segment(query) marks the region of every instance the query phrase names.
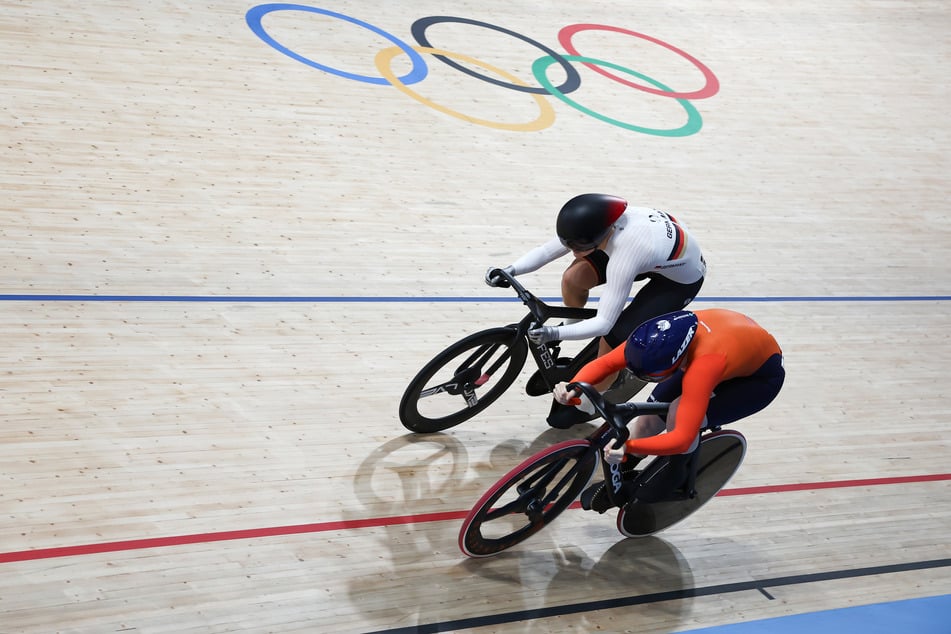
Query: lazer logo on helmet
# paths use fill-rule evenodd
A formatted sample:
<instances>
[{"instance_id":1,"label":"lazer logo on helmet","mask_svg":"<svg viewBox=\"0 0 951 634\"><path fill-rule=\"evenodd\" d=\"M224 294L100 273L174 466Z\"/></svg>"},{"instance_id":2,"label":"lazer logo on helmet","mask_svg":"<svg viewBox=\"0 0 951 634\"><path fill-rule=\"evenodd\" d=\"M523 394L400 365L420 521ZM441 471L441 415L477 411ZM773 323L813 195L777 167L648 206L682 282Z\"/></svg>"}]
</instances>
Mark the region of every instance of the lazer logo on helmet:
<instances>
[{"instance_id":1,"label":"lazer logo on helmet","mask_svg":"<svg viewBox=\"0 0 951 634\"><path fill-rule=\"evenodd\" d=\"M696 331L696 326L692 325L688 331L680 347L674 356L671 360L671 364L676 363L679 358L683 355L692 339Z\"/></svg>"}]
</instances>

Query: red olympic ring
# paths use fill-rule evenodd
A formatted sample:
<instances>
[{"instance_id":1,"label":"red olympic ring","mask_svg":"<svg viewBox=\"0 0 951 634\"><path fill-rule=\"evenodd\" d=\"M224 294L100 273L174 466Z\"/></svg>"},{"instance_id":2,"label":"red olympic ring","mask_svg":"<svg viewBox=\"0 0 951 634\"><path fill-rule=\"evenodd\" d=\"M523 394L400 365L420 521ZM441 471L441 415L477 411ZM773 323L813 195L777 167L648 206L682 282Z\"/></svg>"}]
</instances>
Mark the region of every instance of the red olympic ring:
<instances>
[{"instance_id":1,"label":"red olympic ring","mask_svg":"<svg viewBox=\"0 0 951 634\"><path fill-rule=\"evenodd\" d=\"M645 34L622 28L608 25L588 24L573 24L560 29L558 36L559 41L566 51L575 56L581 56L571 40L573 36L579 32L587 30L602 30L620 33L640 38L659 45L679 55L690 62L703 73L707 83L700 90L689 92L673 92L645 86L620 77L596 65L589 63L582 63L587 67L610 79L635 89L661 96L683 99L702 99L711 97L719 91L719 81L711 70L701 62L686 52L668 43Z\"/></svg>"}]
</instances>

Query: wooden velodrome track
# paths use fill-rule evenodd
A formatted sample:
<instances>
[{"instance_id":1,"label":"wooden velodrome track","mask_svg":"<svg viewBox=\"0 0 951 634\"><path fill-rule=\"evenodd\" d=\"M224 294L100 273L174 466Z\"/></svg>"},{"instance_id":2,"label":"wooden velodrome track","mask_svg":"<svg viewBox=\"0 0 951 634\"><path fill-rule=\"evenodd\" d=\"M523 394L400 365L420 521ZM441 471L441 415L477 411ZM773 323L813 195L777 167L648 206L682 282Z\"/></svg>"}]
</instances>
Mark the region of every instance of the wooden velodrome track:
<instances>
[{"instance_id":1,"label":"wooden velodrome track","mask_svg":"<svg viewBox=\"0 0 951 634\"><path fill-rule=\"evenodd\" d=\"M946 371L951 352L948 79L951 74L951 7L941 0L631 2L331 2L303 5L39 0L7 3L0 17L3 206L0 305L0 466L0 632L492 632L685 631L768 619L895 602L890 631L950 631L935 619L909 625L925 599L946 608L951 591L951 474ZM527 369L511 392L477 418L443 434L414 437L401 426L395 410L405 384L432 355L467 333L517 320L523 311L509 291L483 285L485 267L505 264L550 235L561 202L586 191L604 191L674 212L699 235L711 270L696 307L724 306L747 312L774 332L786 351L787 383L772 407L737 426L749 438L748 458L728 489L693 518L651 539L624 540L608 516L569 510L545 531L494 559L466 560L455 543L462 516L484 490L533 451L591 429L549 430L544 420L549 400L524 394ZM524 278L540 296L557 296L560 263ZM543 91L533 67L565 94ZM422 40L462 68L439 61Z\"/></svg>"}]
</instances>

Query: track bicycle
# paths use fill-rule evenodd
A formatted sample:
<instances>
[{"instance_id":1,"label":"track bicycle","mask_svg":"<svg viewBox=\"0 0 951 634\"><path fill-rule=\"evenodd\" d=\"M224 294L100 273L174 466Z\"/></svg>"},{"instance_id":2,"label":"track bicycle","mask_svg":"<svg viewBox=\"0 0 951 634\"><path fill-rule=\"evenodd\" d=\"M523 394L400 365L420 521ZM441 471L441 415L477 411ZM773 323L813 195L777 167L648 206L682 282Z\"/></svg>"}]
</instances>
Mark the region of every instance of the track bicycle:
<instances>
[{"instance_id":1,"label":"track bicycle","mask_svg":"<svg viewBox=\"0 0 951 634\"><path fill-rule=\"evenodd\" d=\"M589 342L573 357L560 357L561 342L556 341L535 345L527 337L528 330L541 326L550 319L587 319L596 315L596 309L549 305L530 292L510 274L498 268L497 273L504 279L503 286L512 288L530 312L517 323L488 329L469 335L440 352L419 371L404 391L399 406L400 421L408 430L419 433L434 433L453 427L475 416L496 401L515 381L525 364L530 353L538 369L526 383L526 393L532 397L550 393L557 383L570 380L582 367L597 356L600 336ZM622 373L622 378L604 393L610 402L625 402L643 387L643 383Z\"/></svg>"},{"instance_id":2,"label":"track bicycle","mask_svg":"<svg viewBox=\"0 0 951 634\"><path fill-rule=\"evenodd\" d=\"M507 473L478 500L465 518L458 537L458 545L465 555L476 558L491 556L522 542L549 524L573 503L587 486L600 462L607 487L606 491L613 506L624 479L620 465L611 465L601 457L608 442L618 449L629 437L628 423L641 414L665 414L671 404L655 402L629 402L614 404L607 401L590 384L570 383L569 389L581 389L588 397L605 423L585 438L563 441L535 454ZM646 502L636 498L619 509L616 522L618 531L627 537L645 537L667 529L694 513L722 489L742 463L746 449L746 438L736 430L707 429L702 432L698 449L691 455L685 482L674 490L657 492L646 497L655 501ZM663 472L669 465L669 457L659 456L647 463L643 470L634 471L633 488L664 480Z\"/></svg>"}]
</instances>

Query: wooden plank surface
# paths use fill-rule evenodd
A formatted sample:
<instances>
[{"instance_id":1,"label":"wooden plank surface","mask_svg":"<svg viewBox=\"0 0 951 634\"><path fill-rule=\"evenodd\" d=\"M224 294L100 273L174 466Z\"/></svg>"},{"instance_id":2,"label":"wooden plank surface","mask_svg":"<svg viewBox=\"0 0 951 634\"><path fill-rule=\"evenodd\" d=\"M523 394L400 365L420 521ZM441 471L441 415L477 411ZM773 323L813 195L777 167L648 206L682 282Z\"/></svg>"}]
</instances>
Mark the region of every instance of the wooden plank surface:
<instances>
[{"instance_id":1,"label":"wooden plank surface","mask_svg":"<svg viewBox=\"0 0 951 634\"><path fill-rule=\"evenodd\" d=\"M942 386L951 348L949 133L944 124L951 64L951 11L943 2L756 2L574 3L496 2L450 7L436 2L258 6L227 2L134 4L97 0L76 6L44 1L11 3L0 17L2 167L0 359L0 529L0 632L140 632L605 631L667 632L951 592L948 408ZM549 237L560 204L585 191L603 191L669 210L692 227L711 267L697 307L723 306L747 312L774 332L786 352L787 383L773 406L738 426L749 439L748 458L724 495L686 522L652 539L622 540L612 518L573 510L514 550L484 561L467 561L455 546L462 515L497 478L539 449L591 429L550 430L544 422L548 399L524 395L527 367L511 391L484 414L442 435L414 436L401 427L396 408L407 382L436 352L470 332L515 321L524 313L509 291L486 288L481 277ZM563 100L484 81L537 84L531 65L549 49L566 54L558 32L576 23L601 25L572 35L580 56L609 62L613 80L573 60L582 85ZM469 74L422 53L428 76L401 89L344 76L382 77L374 58L388 47L415 45L413 23L446 14L467 20L432 21L424 35ZM524 278L541 297L558 295L559 263ZM618 79L697 95L680 100L624 85ZM399 77L417 69L403 50L386 62ZM536 118L549 124L532 132L504 129ZM551 83L566 82L566 70L551 64ZM661 131L700 125L684 137Z\"/></svg>"}]
</instances>

